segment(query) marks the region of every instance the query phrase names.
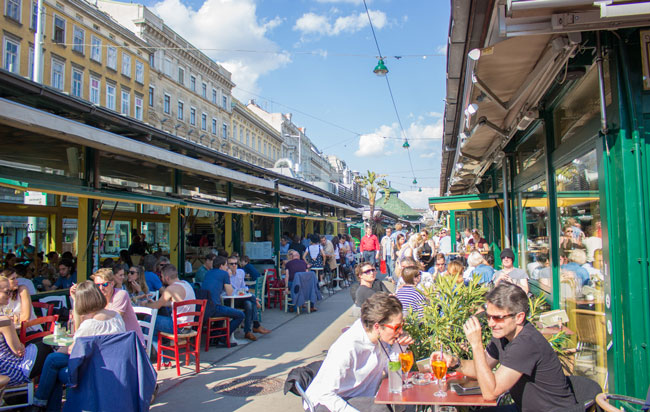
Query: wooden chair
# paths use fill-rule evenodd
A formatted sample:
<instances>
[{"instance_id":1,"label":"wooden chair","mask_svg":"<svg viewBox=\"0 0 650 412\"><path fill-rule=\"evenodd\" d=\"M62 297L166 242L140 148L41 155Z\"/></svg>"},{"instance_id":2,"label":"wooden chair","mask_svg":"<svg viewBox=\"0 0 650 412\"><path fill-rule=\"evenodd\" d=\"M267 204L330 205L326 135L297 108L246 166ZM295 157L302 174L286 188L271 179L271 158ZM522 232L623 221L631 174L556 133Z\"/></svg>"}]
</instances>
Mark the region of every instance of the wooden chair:
<instances>
[{"instance_id":1,"label":"wooden chair","mask_svg":"<svg viewBox=\"0 0 650 412\"><path fill-rule=\"evenodd\" d=\"M24 344L37 339L53 334L54 332L55 325L58 320L58 315L40 317L30 320L22 322L20 332L20 341ZM37 325L43 325L43 331L34 333L26 336L27 328L32 326L36 326Z\"/></svg>"},{"instance_id":2,"label":"wooden chair","mask_svg":"<svg viewBox=\"0 0 650 412\"><path fill-rule=\"evenodd\" d=\"M158 309L153 309L148 307L134 306L133 308L135 313L138 318L138 323L141 328L143 333L146 352L149 357L151 354L151 350L152 344L154 337L154 328L156 321Z\"/></svg>"},{"instance_id":3,"label":"wooden chair","mask_svg":"<svg viewBox=\"0 0 650 412\"><path fill-rule=\"evenodd\" d=\"M41 312L40 315L43 316L52 316L53 314L54 306L53 304L42 302L36 301L31 303L37 314L39 313L35 310L39 308Z\"/></svg>"},{"instance_id":4,"label":"wooden chair","mask_svg":"<svg viewBox=\"0 0 650 412\"><path fill-rule=\"evenodd\" d=\"M199 373L200 367L200 341L205 310L207 300L187 300L179 302L172 302L173 333L159 332L158 337L157 364L157 370L160 371L161 363L163 358L174 359L176 363L177 375L180 377L179 350L183 349L185 356L185 366L189 365L189 358L191 354L195 357L196 369L196 373ZM178 308L189 305L193 305L191 311L178 313ZM173 356L164 354L164 350L169 350L174 352ZM184 321L187 316L192 320L188 322ZM164 344L165 340L171 343Z\"/></svg>"},{"instance_id":5,"label":"wooden chair","mask_svg":"<svg viewBox=\"0 0 650 412\"><path fill-rule=\"evenodd\" d=\"M598 364L603 362L598 359L604 356L599 353L599 347L603 347L605 339L605 330L606 324L605 313L582 309L575 309L571 310L572 319L574 319L578 341L577 345L576 364L579 363L578 355L585 351L591 351L596 353L596 360L593 362L589 362L589 367L590 365L593 371Z\"/></svg>"},{"instance_id":6,"label":"wooden chair","mask_svg":"<svg viewBox=\"0 0 650 412\"><path fill-rule=\"evenodd\" d=\"M213 339L218 338L225 337L227 347L230 348L231 347L230 338L230 317L211 317L206 322L207 326L206 330L205 347L206 353L209 349L210 341ZM224 326L221 327L217 324L220 323L223 322Z\"/></svg>"}]
</instances>

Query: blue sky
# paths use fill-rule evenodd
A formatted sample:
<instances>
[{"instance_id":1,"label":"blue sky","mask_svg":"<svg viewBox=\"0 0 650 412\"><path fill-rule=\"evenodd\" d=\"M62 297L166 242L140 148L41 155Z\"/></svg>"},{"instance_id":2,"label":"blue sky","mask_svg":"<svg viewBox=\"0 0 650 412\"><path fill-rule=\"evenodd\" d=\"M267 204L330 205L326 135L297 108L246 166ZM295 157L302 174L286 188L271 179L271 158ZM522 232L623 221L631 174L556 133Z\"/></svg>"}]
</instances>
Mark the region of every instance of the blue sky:
<instances>
[{"instance_id":1,"label":"blue sky","mask_svg":"<svg viewBox=\"0 0 650 412\"><path fill-rule=\"evenodd\" d=\"M402 124L411 145L412 174L407 152L402 146L402 135L385 80L372 74L378 55L362 0L148 0L144 2L162 17L168 25L233 73L233 79L237 85L233 92L235 96L245 101L252 97L262 107L271 112L292 112L294 123L307 129L307 135L325 153L338 155L354 170L364 172L369 169L386 175L394 187L403 193L399 196L414 207L426 207L426 199L438 192L445 86L446 46L449 21L449 1L366 0L382 54L390 71L388 76ZM411 184L415 176L419 184Z\"/></svg>"}]
</instances>

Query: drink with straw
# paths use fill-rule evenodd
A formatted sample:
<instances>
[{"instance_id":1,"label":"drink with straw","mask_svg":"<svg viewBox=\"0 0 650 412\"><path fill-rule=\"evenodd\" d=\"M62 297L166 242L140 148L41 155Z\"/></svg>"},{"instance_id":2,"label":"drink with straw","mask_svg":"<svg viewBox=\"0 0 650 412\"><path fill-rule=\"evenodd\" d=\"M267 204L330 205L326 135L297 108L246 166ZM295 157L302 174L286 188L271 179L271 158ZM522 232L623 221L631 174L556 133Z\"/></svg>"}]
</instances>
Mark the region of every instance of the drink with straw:
<instances>
[{"instance_id":1,"label":"drink with straw","mask_svg":"<svg viewBox=\"0 0 650 412\"><path fill-rule=\"evenodd\" d=\"M402 393L402 381L400 372L401 366L399 358L394 354L392 354L389 360L388 365L388 388L390 393Z\"/></svg>"},{"instance_id":2,"label":"drink with straw","mask_svg":"<svg viewBox=\"0 0 650 412\"><path fill-rule=\"evenodd\" d=\"M407 351L399 354L399 358L401 366L401 369L404 374L404 381L403 388L411 388L413 385L408 382L408 372L410 372L414 362L414 356L412 351Z\"/></svg>"}]
</instances>

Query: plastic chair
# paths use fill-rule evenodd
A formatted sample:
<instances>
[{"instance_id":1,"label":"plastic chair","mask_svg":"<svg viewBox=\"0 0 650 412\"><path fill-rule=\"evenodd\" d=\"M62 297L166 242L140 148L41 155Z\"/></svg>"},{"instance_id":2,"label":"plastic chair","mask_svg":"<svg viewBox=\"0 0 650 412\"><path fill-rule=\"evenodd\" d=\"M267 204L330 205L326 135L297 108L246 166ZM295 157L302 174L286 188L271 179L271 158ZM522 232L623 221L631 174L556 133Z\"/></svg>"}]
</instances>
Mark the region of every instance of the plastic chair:
<instances>
[{"instance_id":1,"label":"plastic chair","mask_svg":"<svg viewBox=\"0 0 650 412\"><path fill-rule=\"evenodd\" d=\"M55 325L58 320L58 315L40 317L30 320L21 322L20 337L20 341L24 344L37 339L53 334ZM34 333L27 336L26 333L28 328L37 325L44 325L43 331Z\"/></svg>"},{"instance_id":2,"label":"plastic chair","mask_svg":"<svg viewBox=\"0 0 650 412\"><path fill-rule=\"evenodd\" d=\"M149 308L149 307L134 306L133 308L136 315L143 315L142 318L138 317L138 323L142 330L144 337L144 342L147 355L150 356L151 352L151 349L154 337L154 328L158 312L158 309Z\"/></svg>"},{"instance_id":3,"label":"plastic chair","mask_svg":"<svg viewBox=\"0 0 650 412\"><path fill-rule=\"evenodd\" d=\"M180 377L179 350L183 348L185 356L185 366L189 365L189 356L194 354L196 366L196 373L199 373L200 367L200 340L206 304L207 300L188 300L179 302L172 302L173 333L159 332L158 337L157 364L157 370L160 371L161 363L163 358L174 359L176 363L177 375ZM178 307L192 305L192 310L178 314ZM191 317L192 321L179 323L179 318L183 318L188 316ZM174 352L174 356L163 354L165 349L170 350ZM170 344L162 344L165 340L170 341ZM194 340L194 346L192 349L192 340ZM194 305L199 306L198 310Z\"/></svg>"},{"instance_id":4,"label":"plastic chair","mask_svg":"<svg viewBox=\"0 0 650 412\"><path fill-rule=\"evenodd\" d=\"M40 309L41 311L41 316L52 316L53 314L54 306L53 304L36 301L31 303L34 309Z\"/></svg>"},{"instance_id":5,"label":"plastic chair","mask_svg":"<svg viewBox=\"0 0 650 412\"><path fill-rule=\"evenodd\" d=\"M53 296L48 296L40 298L38 302L48 303L52 303L54 304L54 308L58 309L63 308L68 308L67 299L67 297L62 295L51 295Z\"/></svg>"}]
</instances>

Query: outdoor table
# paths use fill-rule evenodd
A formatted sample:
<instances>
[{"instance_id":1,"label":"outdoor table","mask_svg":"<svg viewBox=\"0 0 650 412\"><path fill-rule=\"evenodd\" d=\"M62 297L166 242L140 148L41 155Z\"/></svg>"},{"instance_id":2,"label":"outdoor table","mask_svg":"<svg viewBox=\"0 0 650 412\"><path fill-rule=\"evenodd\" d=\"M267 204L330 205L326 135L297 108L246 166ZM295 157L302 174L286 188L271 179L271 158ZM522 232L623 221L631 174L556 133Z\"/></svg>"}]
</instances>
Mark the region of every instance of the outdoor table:
<instances>
[{"instance_id":1,"label":"outdoor table","mask_svg":"<svg viewBox=\"0 0 650 412\"><path fill-rule=\"evenodd\" d=\"M53 335L49 335L42 337L42 342L48 345L58 347L67 347L72 345L75 339L71 336L58 336Z\"/></svg>"},{"instance_id":2,"label":"outdoor table","mask_svg":"<svg viewBox=\"0 0 650 412\"><path fill-rule=\"evenodd\" d=\"M244 293L246 294L238 295L222 295L222 299L230 299L231 301L231 307L234 308L235 300L235 299L242 298L249 298L253 296L251 293Z\"/></svg>"},{"instance_id":3,"label":"outdoor table","mask_svg":"<svg viewBox=\"0 0 650 412\"><path fill-rule=\"evenodd\" d=\"M480 395L458 395L448 387L451 381L452 382L462 379L463 375L457 372L454 376L447 375L447 397L435 397L434 394L441 385L431 383L424 385L414 385L410 388L403 389L402 393L389 393L388 388L388 378L383 379L375 399L375 403L380 404L407 405L419 405L440 406L444 405L453 406L479 406L483 407L490 406L496 406L496 401L490 401L486 400Z\"/></svg>"},{"instance_id":4,"label":"outdoor table","mask_svg":"<svg viewBox=\"0 0 650 412\"><path fill-rule=\"evenodd\" d=\"M576 333L564 325L563 325L561 329L557 326L553 326L542 328L540 329L540 333L546 337L552 336L561 331L565 332L568 335L573 335Z\"/></svg>"}]
</instances>

